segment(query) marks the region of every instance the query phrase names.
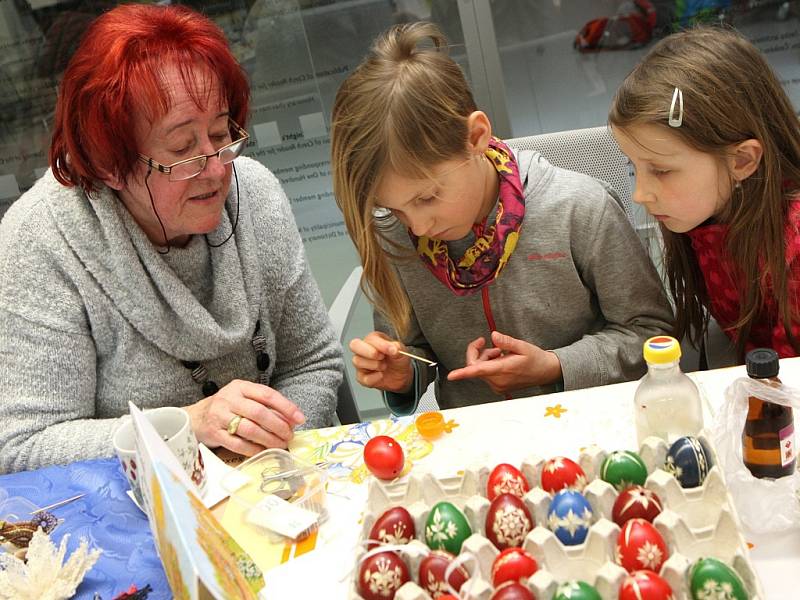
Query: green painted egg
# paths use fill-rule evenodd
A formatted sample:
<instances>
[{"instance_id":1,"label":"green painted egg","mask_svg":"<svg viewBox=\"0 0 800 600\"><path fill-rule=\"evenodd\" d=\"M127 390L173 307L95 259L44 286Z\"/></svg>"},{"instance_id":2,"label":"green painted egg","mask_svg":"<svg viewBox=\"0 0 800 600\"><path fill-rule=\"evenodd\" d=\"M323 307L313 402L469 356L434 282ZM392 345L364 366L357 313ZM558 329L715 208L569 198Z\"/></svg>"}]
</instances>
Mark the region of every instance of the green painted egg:
<instances>
[{"instance_id":1,"label":"green painted egg","mask_svg":"<svg viewBox=\"0 0 800 600\"><path fill-rule=\"evenodd\" d=\"M716 558L701 558L693 564L690 571L690 589L693 600L705 600L709 599L720 600L748 600L749 596L740 577L731 567Z\"/></svg>"},{"instance_id":2,"label":"green painted egg","mask_svg":"<svg viewBox=\"0 0 800 600\"><path fill-rule=\"evenodd\" d=\"M647 477L647 469L641 458L636 452L627 451L614 451L607 456L602 465L600 473L603 480L613 485L617 490L621 490L631 485L643 485Z\"/></svg>"},{"instance_id":3,"label":"green painted egg","mask_svg":"<svg viewBox=\"0 0 800 600\"><path fill-rule=\"evenodd\" d=\"M593 586L583 581L576 580L567 582L559 585L552 600L602 600L601 596Z\"/></svg>"},{"instance_id":4,"label":"green painted egg","mask_svg":"<svg viewBox=\"0 0 800 600\"><path fill-rule=\"evenodd\" d=\"M428 516L425 527L425 540L428 546L435 550L445 550L454 555L459 555L462 544L472 533L471 529L465 516L458 508L449 502L443 501L433 506Z\"/></svg>"}]
</instances>

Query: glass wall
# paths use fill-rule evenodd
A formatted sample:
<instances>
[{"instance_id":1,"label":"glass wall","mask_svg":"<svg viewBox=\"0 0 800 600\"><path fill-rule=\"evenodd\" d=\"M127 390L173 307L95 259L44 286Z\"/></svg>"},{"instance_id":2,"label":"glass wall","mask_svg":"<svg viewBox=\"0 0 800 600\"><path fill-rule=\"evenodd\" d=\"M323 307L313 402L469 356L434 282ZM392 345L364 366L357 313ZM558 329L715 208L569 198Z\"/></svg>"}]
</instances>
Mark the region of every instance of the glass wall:
<instances>
[{"instance_id":1,"label":"glass wall","mask_svg":"<svg viewBox=\"0 0 800 600\"><path fill-rule=\"evenodd\" d=\"M782 78L795 104L800 106L800 80L798 2L739 0L681 2L658 0L384 0L192 0L186 4L207 14L225 30L235 53L250 75L253 97L248 155L264 163L280 178L291 201L313 270L328 305L358 261L331 193L329 124L330 110L337 87L365 55L373 37L394 23L425 19L439 23L452 42L451 52L470 78L478 103L489 112L499 136L513 137L605 124L607 107L618 84L648 48L647 39L640 44L625 23L651 5L655 16L654 38L667 33L676 25L704 19L731 23L751 38L765 53ZM0 214L47 169L47 149L58 81L82 33L93 18L117 3L105 0L0 0ZM584 53L575 47L576 36L587 23L607 18L595 49ZM383 410L377 394L364 389L359 401L367 418ZM354 319L353 336L370 330L370 308L362 301Z\"/></svg>"},{"instance_id":2,"label":"glass wall","mask_svg":"<svg viewBox=\"0 0 800 600\"><path fill-rule=\"evenodd\" d=\"M262 162L279 177L289 198L315 276L328 306L358 261L332 194L329 160L330 149L329 130L330 111L338 86L364 57L374 37L394 23L433 18L430 4L422 0L196 0L185 3L211 17L225 32L238 59L249 74L252 91L252 108L248 130L252 137L245 154ZM46 171L50 128L59 80L81 35L93 18L117 3L100 0L0 0L0 145L0 214ZM383 413L381 398L373 390L359 389L359 402L365 418ZM352 323L352 335L365 335L371 328L371 311L366 302L360 302ZM463 44L452 53L469 75L469 67ZM457 23L449 29L458 31Z\"/></svg>"},{"instance_id":3,"label":"glass wall","mask_svg":"<svg viewBox=\"0 0 800 600\"><path fill-rule=\"evenodd\" d=\"M655 40L682 26L697 23L726 23L740 30L764 53L783 81L795 105L800 107L800 62L798 56L800 33L798 22L800 3L762 0L697 0L690 2L657 0L636 3L625 0L505 0L489 2L491 20L479 23L496 42L491 47L498 52L501 72L497 83L504 86L513 137L606 124L607 110L616 88ZM645 20L650 16L654 24L652 37L640 35L630 23ZM575 40L586 25L592 25L584 33L584 44L596 40L596 46L577 48ZM653 8L651 16L643 7Z\"/></svg>"}]
</instances>

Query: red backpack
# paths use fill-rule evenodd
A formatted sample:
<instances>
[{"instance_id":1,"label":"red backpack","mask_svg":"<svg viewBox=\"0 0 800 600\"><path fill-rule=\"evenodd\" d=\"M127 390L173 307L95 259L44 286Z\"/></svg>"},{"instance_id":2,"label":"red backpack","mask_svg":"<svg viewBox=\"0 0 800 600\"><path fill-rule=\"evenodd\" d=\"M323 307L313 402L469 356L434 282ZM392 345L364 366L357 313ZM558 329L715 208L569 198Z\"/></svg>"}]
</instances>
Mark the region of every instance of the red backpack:
<instances>
[{"instance_id":1,"label":"red backpack","mask_svg":"<svg viewBox=\"0 0 800 600\"><path fill-rule=\"evenodd\" d=\"M579 52L590 52L604 50L614 50L636 48L643 46L651 40L656 23L656 9L649 0L633 0L623 5L627 12L611 17L604 17L588 21L577 35L573 45Z\"/></svg>"}]
</instances>

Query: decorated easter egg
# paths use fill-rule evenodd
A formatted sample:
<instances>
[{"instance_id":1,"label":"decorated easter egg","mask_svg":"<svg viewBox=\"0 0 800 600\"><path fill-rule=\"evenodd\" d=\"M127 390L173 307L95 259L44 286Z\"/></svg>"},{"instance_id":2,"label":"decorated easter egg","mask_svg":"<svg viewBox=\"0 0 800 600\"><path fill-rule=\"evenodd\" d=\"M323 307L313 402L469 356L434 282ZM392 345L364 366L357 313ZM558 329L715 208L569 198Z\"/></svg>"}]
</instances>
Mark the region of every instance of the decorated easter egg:
<instances>
[{"instance_id":1,"label":"decorated easter egg","mask_svg":"<svg viewBox=\"0 0 800 600\"><path fill-rule=\"evenodd\" d=\"M512 465L505 463L501 463L492 470L487 482L487 498L492 502L499 494L506 493L510 493L521 498L528 492L529 488L528 483L520 471Z\"/></svg>"},{"instance_id":2,"label":"decorated easter egg","mask_svg":"<svg viewBox=\"0 0 800 600\"><path fill-rule=\"evenodd\" d=\"M669 555L667 547L661 535L653 525L643 519L635 518L626 522L618 536L617 549L617 562L629 572L646 569L659 572L662 565Z\"/></svg>"},{"instance_id":3,"label":"decorated easter egg","mask_svg":"<svg viewBox=\"0 0 800 600\"><path fill-rule=\"evenodd\" d=\"M488 510L485 529L487 538L500 550L508 548L521 546L526 536L535 525L528 509L520 498L511 493L505 493L497 496L491 503Z\"/></svg>"},{"instance_id":4,"label":"decorated easter egg","mask_svg":"<svg viewBox=\"0 0 800 600\"><path fill-rule=\"evenodd\" d=\"M425 540L428 546L434 550L443 549L455 555L459 554L463 543L472 533L466 518L460 510L449 502L443 501L433 506L427 518L425 529Z\"/></svg>"},{"instance_id":5,"label":"decorated easter egg","mask_svg":"<svg viewBox=\"0 0 800 600\"><path fill-rule=\"evenodd\" d=\"M548 493L553 494L563 489L570 489L580 491L586 486L586 475L580 465L568 458L564 457L556 457L548 460L544 463L541 473L541 487Z\"/></svg>"},{"instance_id":6,"label":"decorated easter egg","mask_svg":"<svg viewBox=\"0 0 800 600\"><path fill-rule=\"evenodd\" d=\"M638 570L628 575L620 589L619 600L673 600L673 596L671 587L666 580L654 572L649 570Z\"/></svg>"},{"instance_id":7,"label":"decorated easter egg","mask_svg":"<svg viewBox=\"0 0 800 600\"><path fill-rule=\"evenodd\" d=\"M689 576L691 596L695 600L703 600L707 598L722 598L726 600L748 600L749 596L743 582L737 573L730 567L721 561L714 558L701 558L692 565Z\"/></svg>"},{"instance_id":8,"label":"decorated easter egg","mask_svg":"<svg viewBox=\"0 0 800 600\"><path fill-rule=\"evenodd\" d=\"M552 600L602 600L601 596L593 586L583 581L569 581L558 586Z\"/></svg>"},{"instance_id":9,"label":"decorated easter egg","mask_svg":"<svg viewBox=\"0 0 800 600\"><path fill-rule=\"evenodd\" d=\"M386 551L376 554L363 561L359 569L358 588L360 594L364 600L389 600L393 599L398 589L409 580L409 571L407 565L396 553Z\"/></svg>"},{"instance_id":10,"label":"decorated easter egg","mask_svg":"<svg viewBox=\"0 0 800 600\"><path fill-rule=\"evenodd\" d=\"M647 470L645 465L641 458L636 452L627 451L615 451L609 454L604 461L601 467L601 478L605 481L613 485L618 491L632 485L643 485L647 477Z\"/></svg>"},{"instance_id":11,"label":"decorated easter egg","mask_svg":"<svg viewBox=\"0 0 800 600\"><path fill-rule=\"evenodd\" d=\"M408 511L402 507L393 507L379 516L370 530L369 539L386 544L408 544L416 535L414 522ZM379 544L368 544L368 550L378 546Z\"/></svg>"},{"instance_id":12,"label":"decorated easter egg","mask_svg":"<svg viewBox=\"0 0 800 600\"><path fill-rule=\"evenodd\" d=\"M495 588L508 581L522 582L523 583L538 570L538 563L531 555L521 548L515 547L503 550L495 559L492 566L492 582Z\"/></svg>"},{"instance_id":13,"label":"decorated easter egg","mask_svg":"<svg viewBox=\"0 0 800 600\"><path fill-rule=\"evenodd\" d=\"M710 451L700 439L690 436L686 436L677 439L670 447L667 454L665 465L665 469L675 477L683 488L691 488L701 486L713 464Z\"/></svg>"},{"instance_id":14,"label":"decorated easter egg","mask_svg":"<svg viewBox=\"0 0 800 600\"><path fill-rule=\"evenodd\" d=\"M398 477L403 470L404 466L404 453L399 443L389 436L377 436L370 439L365 446L363 454L364 462L371 473L380 479L384 479L389 480Z\"/></svg>"},{"instance_id":15,"label":"decorated easter egg","mask_svg":"<svg viewBox=\"0 0 800 600\"><path fill-rule=\"evenodd\" d=\"M525 586L517 582L507 582L496 588L495 592L491 596L490 600L535 600L534 594Z\"/></svg>"},{"instance_id":16,"label":"decorated easter egg","mask_svg":"<svg viewBox=\"0 0 800 600\"><path fill-rule=\"evenodd\" d=\"M564 545L577 545L583 543L587 536L592 522L592 508L588 501L582 493L571 490L562 490L553 497L548 512L548 527Z\"/></svg>"},{"instance_id":17,"label":"decorated easter egg","mask_svg":"<svg viewBox=\"0 0 800 600\"><path fill-rule=\"evenodd\" d=\"M613 506L612 513L612 518L615 523L621 527L631 518L642 518L652 523L655 518L660 514L663 508L662 504L658 496L652 491L642 486L636 485L624 489L618 496Z\"/></svg>"},{"instance_id":18,"label":"decorated easter egg","mask_svg":"<svg viewBox=\"0 0 800 600\"><path fill-rule=\"evenodd\" d=\"M455 557L450 553L440 550L435 550L421 560L419 571L419 584L431 597L437 599L448 592L448 586L445 582L445 574L448 567ZM462 586L469 578L468 572L462 566L457 566L451 573L449 577L449 585L458 592Z\"/></svg>"}]
</instances>

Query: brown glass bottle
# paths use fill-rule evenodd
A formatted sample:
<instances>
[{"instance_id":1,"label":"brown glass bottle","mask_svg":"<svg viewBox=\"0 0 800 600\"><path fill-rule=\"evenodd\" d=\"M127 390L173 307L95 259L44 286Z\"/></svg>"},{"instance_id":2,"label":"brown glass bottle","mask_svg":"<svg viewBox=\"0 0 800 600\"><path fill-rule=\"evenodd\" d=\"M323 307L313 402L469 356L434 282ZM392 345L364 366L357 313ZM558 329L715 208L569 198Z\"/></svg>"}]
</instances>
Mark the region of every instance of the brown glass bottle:
<instances>
[{"instance_id":1,"label":"brown glass bottle","mask_svg":"<svg viewBox=\"0 0 800 600\"><path fill-rule=\"evenodd\" d=\"M756 396L750 396L747 417L742 436L742 450L744 463L755 478L777 478L792 474L795 469L794 425L792 408L769 402ZM779 369L779 357L774 350L761 348L750 351L746 357L747 374L752 378L760 380L771 387L778 387L782 385L777 376Z\"/></svg>"}]
</instances>

